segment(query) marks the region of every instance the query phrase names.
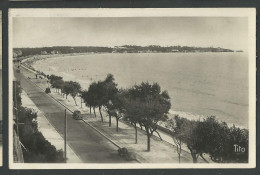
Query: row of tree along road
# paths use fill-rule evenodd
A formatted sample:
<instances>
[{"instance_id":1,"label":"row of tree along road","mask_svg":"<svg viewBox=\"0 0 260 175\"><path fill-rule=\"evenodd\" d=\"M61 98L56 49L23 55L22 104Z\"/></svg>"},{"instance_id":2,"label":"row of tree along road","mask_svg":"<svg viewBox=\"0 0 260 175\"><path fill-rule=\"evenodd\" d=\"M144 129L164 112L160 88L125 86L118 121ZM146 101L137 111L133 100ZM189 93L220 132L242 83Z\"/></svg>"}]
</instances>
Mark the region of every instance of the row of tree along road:
<instances>
[{"instance_id":1,"label":"row of tree along road","mask_svg":"<svg viewBox=\"0 0 260 175\"><path fill-rule=\"evenodd\" d=\"M141 129L144 129L147 137L147 150L150 151L151 147L150 138L158 130L158 122L165 122L167 126L167 130L172 137L177 148L177 152L179 155L179 161L180 163L183 144L188 147L194 163L196 163L199 156L207 162L209 161L202 155L208 154L211 160L211 161L221 163L242 162L240 163L248 162L248 130L239 128L234 125L231 127L224 122L220 122L213 116L208 117L200 121L183 118L177 115L169 119L168 114L171 107L171 102L170 97L167 91L161 91L160 85L156 83L151 84L147 82L143 82L128 89L119 89L116 84L113 75L108 74L105 80L91 83L87 91L82 89L79 83L72 81L64 81L62 77L54 75L46 76L48 78L52 88L53 88L64 97L65 96L71 95L77 106L76 97L79 96L90 109L90 115L93 109L95 117L96 115L96 109L98 108L102 123L103 121L102 108L106 111L109 117L109 126L111 126L111 119L113 116L116 120L116 129L118 133L118 122L121 118L132 124L135 130L135 142L137 145L137 126L139 125ZM238 151L235 149L235 145L239 145L244 151ZM48 87L45 92L51 92Z\"/></svg>"}]
</instances>

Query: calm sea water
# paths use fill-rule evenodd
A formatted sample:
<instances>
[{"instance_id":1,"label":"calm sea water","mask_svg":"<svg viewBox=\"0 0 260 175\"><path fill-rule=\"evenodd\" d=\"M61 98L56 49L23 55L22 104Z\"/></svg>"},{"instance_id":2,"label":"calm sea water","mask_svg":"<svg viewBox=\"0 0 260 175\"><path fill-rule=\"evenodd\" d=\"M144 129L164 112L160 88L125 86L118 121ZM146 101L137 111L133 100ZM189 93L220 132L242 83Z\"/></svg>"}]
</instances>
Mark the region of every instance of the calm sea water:
<instances>
[{"instance_id":1,"label":"calm sea water","mask_svg":"<svg viewBox=\"0 0 260 175\"><path fill-rule=\"evenodd\" d=\"M39 61L34 64L35 69L48 73L63 76L65 80L72 80L80 82L83 87L87 89L90 82L97 80L103 80L108 73L112 73L119 87L129 87L142 81L157 82L161 85L161 89L169 92L171 99L172 106L171 113L177 113L184 117L193 118L197 118L214 115L219 119L224 121L245 127L248 127L248 61L246 53L150 53L137 54L96 54L80 56L71 56L55 58L51 58Z\"/></svg>"}]
</instances>

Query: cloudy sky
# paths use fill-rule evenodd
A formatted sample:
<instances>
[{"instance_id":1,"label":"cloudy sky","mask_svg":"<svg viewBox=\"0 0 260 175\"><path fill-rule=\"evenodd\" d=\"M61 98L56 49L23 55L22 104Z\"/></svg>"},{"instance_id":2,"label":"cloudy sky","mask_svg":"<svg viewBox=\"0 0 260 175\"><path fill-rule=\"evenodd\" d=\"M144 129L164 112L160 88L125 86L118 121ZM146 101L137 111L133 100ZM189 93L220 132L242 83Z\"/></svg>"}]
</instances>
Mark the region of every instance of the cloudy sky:
<instances>
[{"instance_id":1,"label":"cloudy sky","mask_svg":"<svg viewBox=\"0 0 260 175\"><path fill-rule=\"evenodd\" d=\"M15 17L13 20L13 47L37 47L60 46L118 46L126 44L131 45L159 45L163 46L172 45L180 45L208 47L208 46L228 48L238 50L238 49L247 50L248 38L247 18L221 17L127 17L78 17L74 18L64 17L60 18L56 17L47 18L37 17Z\"/></svg>"}]
</instances>

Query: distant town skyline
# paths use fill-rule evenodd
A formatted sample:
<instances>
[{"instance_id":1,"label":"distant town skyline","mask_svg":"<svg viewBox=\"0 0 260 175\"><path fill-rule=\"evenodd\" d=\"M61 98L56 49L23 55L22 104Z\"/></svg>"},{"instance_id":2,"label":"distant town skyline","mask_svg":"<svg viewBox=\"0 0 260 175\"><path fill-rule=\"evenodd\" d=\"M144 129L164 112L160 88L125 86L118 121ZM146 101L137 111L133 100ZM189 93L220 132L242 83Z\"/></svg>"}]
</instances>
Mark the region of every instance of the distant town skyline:
<instances>
[{"instance_id":1,"label":"distant town skyline","mask_svg":"<svg viewBox=\"0 0 260 175\"><path fill-rule=\"evenodd\" d=\"M237 17L72 17L15 17L13 20L13 48L30 47L41 47L64 46L102 46L111 47L125 45L136 45L145 46L149 45L172 46L177 45L199 47L220 47L235 50L248 50L248 37L247 18Z\"/></svg>"}]
</instances>

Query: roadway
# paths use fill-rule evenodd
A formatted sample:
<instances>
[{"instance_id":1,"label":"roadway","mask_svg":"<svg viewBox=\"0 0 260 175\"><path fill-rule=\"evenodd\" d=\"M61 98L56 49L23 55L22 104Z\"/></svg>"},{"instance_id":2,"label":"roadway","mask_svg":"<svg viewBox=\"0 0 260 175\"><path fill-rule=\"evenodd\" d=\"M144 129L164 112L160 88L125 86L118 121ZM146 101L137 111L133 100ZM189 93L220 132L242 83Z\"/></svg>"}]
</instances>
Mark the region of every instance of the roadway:
<instances>
[{"instance_id":1,"label":"roadway","mask_svg":"<svg viewBox=\"0 0 260 175\"><path fill-rule=\"evenodd\" d=\"M82 162L87 163L128 163L124 159L118 156L117 149L114 145L82 121L78 120L74 120L71 113L67 111L67 139L68 143L75 153L80 158ZM14 71L14 75L17 81L21 81L21 86L26 93L27 93L29 97L35 104L44 114L49 121L61 135L64 139L64 112L65 108L60 104L53 99L39 88L26 77L35 78L35 74L32 73L23 68L22 68L20 74Z\"/></svg>"}]
</instances>

